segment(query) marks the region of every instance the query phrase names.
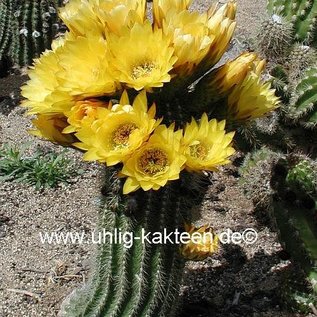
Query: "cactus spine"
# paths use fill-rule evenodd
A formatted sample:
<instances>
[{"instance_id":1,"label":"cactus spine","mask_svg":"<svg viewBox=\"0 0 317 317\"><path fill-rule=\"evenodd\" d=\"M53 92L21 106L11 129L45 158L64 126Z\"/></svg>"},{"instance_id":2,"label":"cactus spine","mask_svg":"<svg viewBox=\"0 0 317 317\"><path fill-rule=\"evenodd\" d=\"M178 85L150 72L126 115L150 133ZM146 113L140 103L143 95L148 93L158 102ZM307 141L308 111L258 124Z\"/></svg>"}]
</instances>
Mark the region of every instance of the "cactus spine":
<instances>
[{"instance_id":1,"label":"cactus spine","mask_svg":"<svg viewBox=\"0 0 317 317\"><path fill-rule=\"evenodd\" d=\"M317 136L316 130L317 124L317 84L316 80L317 64L316 39L312 38L311 29L316 28L317 2L296 0L287 1L281 0L268 0L267 4L269 19L263 22L260 32L254 41L256 50L260 51L261 55L269 61L269 75L271 82L282 102L280 110L269 118L257 120L246 127L248 138L244 137L242 141L247 141L249 148L258 144L265 145L272 149L285 151L293 150L309 152L315 157L317 153L312 144L316 144ZM304 142L302 135L306 135ZM306 24L310 22L310 28Z\"/></svg>"},{"instance_id":2,"label":"cactus spine","mask_svg":"<svg viewBox=\"0 0 317 317\"><path fill-rule=\"evenodd\" d=\"M317 124L317 67L311 67L306 69L302 77L299 81L293 94L293 98L291 99L289 111L288 115L292 119L299 122L305 127L310 128L314 128Z\"/></svg>"},{"instance_id":3,"label":"cactus spine","mask_svg":"<svg viewBox=\"0 0 317 317\"><path fill-rule=\"evenodd\" d=\"M10 18L12 10L12 2L9 0L5 0L0 2L0 61L2 58L2 56L5 52L7 50L10 38L9 33L7 29L10 23Z\"/></svg>"},{"instance_id":4,"label":"cactus spine","mask_svg":"<svg viewBox=\"0 0 317 317\"><path fill-rule=\"evenodd\" d=\"M312 0L268 0L268 10L270 14L276 14L285 17L291 24L293 28L295 36L296 41L311 43L315 46L316 44L316 36L314 36L314 32L317 25L317 2Z\"/></svg>"},{"instance_id":5,"label":"cactus spine","mask_svg":"<svg viewBox=\"0 0 317 317\"><path fill-rule=\"evenodd\" d=\"M287 155L275 152L262 156L255 153L247 157L242 170L242 183L248 196L252 198L255 204L269 213L279 233L281 240L297 266L301 268L301 277L296 273L288 283L283 291L287 301L297 309L307 312L311 303L316 305L317 299L317 220L316 216L317 186L317 166L315 160L317 153L313 145L316 141L317 112L316 51L316 36L312 35L316 26L317 8L317 1L285 0L268 0L268 12L271 16L270 20L263 23L261 33L271 32L270 38L258 36L258 48L271 64L270 74L277 93L283 102L276 124L276 129L272 134L267 131L269 124L261 123L262 119L253 126L255 133L264 144L279 151L304 151L312 154L313 159L300 155ZM263 195L262 204L258 201L259 197L258 193ZM264 178L253 187L249 183L259 182L259 178ZM269 183L269 188L262 186Z\"/></svg>"},{"instance_id":6,"label":"cactus spine","mask_svg":"<svg viewBox=\"0 0 317 317\"><path fill-rule=\"evenodd\" d=\"M299 307L303 307L310 302L316 303L317 289L317 237L316 204L317 198L316 175L316 164L307 158L293 157L291 156L286 159L282 159L278 162L273 170L272 177L272 184L277 194L274 199L272 213L279 229L281 238L292 257L300 266L304 272L309 286L308 292L311 291L313 296L303 293L299 296L294 296L296 303Z\"/></svg>"},{"instance_id":7,"label":"cactus spine","mask_svg":"<svg viewBox=\"0 0 317 317\"><path fill-rule=\"evenodd\" d=\"M121 243L110 244L108 239L105 243L98 244L98 253L93 274L89 284L71 294L63 305L60 316L116 316L120 317L145 316L174 316L177 309L177 299L185 260L180 256L179 245L161 242L157 244L143 243L142 239L134 239L133 243L128 249ZM141 237L144 229L144 235L156 232L163 233L165 229L167 234L172 233L183 225L184 210L194 201L185 198L181 181L169 185L158 191L140 192L127 197L122 195L121 182L108 168L106 178L108 182L104 187L107 191L103 198L100 214L99 232L111 232L114 236L116 232L127 233L132 233L134 237ZM148 236L154 239L154 234Z\"/></svg>"},{"instance_id":8,"label":"cactus spine","mask_svg":"<svg viewBox=\"0 0 317 317\"><path fill-rule=\"evenodd\" d=\"M263 22L261 30L257 40L258 48L261 52L272 64L272 69L271 73L274 78L273 83L284 82L283 89L276 88L285 102L285 97L292 96L291 106L295 106L299 112L294 114L294 118L306 111L309 103L311 109L315 99L315 90L311 87L315 85L315 80L317 55L315 50L316 42L312 38L312 32L317 26L317 1L309 1L293 0L289 1L283 0L268 0L268 12L271 16L269 20ZM283 73L282 78L278 76ZM310 99L308 103L307 99Z\"/></svg>"},{"instance_id":9,"label":"cactus spine","mask_svg":"<svg viewBox=\"0 0 317 317\"><path fill-rule=\"evenodd\" d=\"M317 207L317 174L316 163L307 157L300 155L290 155L286 156L265 150L260 150L251 155L247 156L243 166L240 170L242 177L242 184L248 195L252 198L255 203L269 212L278 231L282 242L294 261L298 264L305 274L306 281L298 281L304 290L300 293L296 292L288 295L288 300L290 296L297 301L291 303L301 309L307 310L309 302L316 303L317 289L317 221L316 217ZM263 184L270 184L269 188L263 189ZM309 284L309 289L305 288L307 281ZM256 182L261 177L263 182ZM260 202L260 197L266 197Z\"/></svg>"},{"instance_id":10,"label":"cactus spine","mask_svg":"<svg viewBox=\"0 0 317 317\"><path fill-rule=\"evenodd\" d=\"M51 42L59 30L59 25L57 13L57 8L63 4L63 0L56 0L52 1L44 0L28 0L24 1L16 0L6 0L1 2L0 7L0 60L4 57L8 57L15 63L21 66L27 65L32 63L33 58L38 57L46 49L50 48Z\"/></svg>"}]
</instances>

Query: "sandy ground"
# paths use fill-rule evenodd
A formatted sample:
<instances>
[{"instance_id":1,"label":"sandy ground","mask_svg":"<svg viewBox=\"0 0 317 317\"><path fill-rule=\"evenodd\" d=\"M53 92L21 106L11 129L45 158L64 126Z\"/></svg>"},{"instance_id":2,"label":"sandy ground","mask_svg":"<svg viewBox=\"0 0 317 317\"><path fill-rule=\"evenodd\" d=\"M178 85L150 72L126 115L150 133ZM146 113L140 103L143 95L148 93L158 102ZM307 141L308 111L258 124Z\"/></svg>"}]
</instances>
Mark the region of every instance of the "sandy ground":
<instances>
[{"instance_id":1,"label":"sandy ground","mask_svg":"<svg viewBox=\"0 0 317 317\"><path fill-rule=\"evenodd\" d=\"M63 298L79 285L86 280L90 270L90 261L93 250L89 245L50 245L41 243L38 232L55 231L91 232L94 228L96 221L96 212L101 179L101 167L96 164L82 163L81 154L70 149L67 155L85 172L74 180L73 184L56 189L49 189L39 192L32 187L14 183L0 183L0 317L55 317ZM200 262L188 263L181 294L185 304L181 316L195 317L266 316L295 316L287 312L283 313L277 294L283 279L283 270L291 265L280 257L281 246L267 219L260 219L254 214L253 206L244 196L239 186L236 168L232 167L212 176L211 184L202 207L197 211L195 216L197 223L211 223L218 233L227 228L240 231L251 226L258 231L258 241L253 245L245 245L234 247L223 247L214 258ZM19 87L25 78L13 76L0 80L0 100L2 112L0 116L0 142L21 145L31 142L31 152L37 148L51 148L60 152L62 148L34 138L26 133L31 124L28 118L23 117L23 108L12 108L15 104L7 97L11 94L18 95ZM256 32L259 20L264 14L265 0L238 0L238 19L237 40L233 42L231 54L235 55L241 49L239 42ZM195 1L195 8L202 10L208 5L205 1Z\"/></svg>"}]
</instances>

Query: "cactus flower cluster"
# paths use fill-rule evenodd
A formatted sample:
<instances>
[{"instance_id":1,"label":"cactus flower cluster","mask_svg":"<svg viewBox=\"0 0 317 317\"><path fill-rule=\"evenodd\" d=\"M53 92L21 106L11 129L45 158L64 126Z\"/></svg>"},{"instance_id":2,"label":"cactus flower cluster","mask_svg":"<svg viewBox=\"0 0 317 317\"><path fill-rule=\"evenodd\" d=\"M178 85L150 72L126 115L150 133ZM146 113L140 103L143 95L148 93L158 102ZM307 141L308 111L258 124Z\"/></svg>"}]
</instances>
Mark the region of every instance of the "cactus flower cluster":
<instances>
[{"instance_id":1,"label":"cactus flower cluster","mask_svg":"<svg viewBox=\"0 0 317 317\"><path fill-rule=\"evenodd\" d=\"M264 82L261 76L265 63L254 53L245 53L222 66L216 66L227 49L235 28L236 2L231 0L222 6L212 5L207 12L201 13L191 10L191 0L153 0L151 20L147 18L146 0L72 0L60 10L60 17L69 29L65 34L53 41L51 50L46 50L29 70L29 81L22 87L23 105L34 118L32 133L59 144L76 147L84 152L83 160L96 161L107 166L105 174L106 187L101 204L99 227L112 233L116 229L138 235L142 232L166 232L172 235L176 228L185 229L191 237L195 233L213 233L212 228L204 226L197 228L183 223L190 223L190 209L202 202L205 189L198 183L205 171L216 171L219 166L229 163L234 150L233 139L235 132L231 127L265 115L278 107L279 102L269 84ZM177 311L176 303L185 259L202 260L217 250L217 237L181 246L172 244L149 244L136 240L130 249L108 243L99 246L92 279L81 289L73 293L62 305L61 316L166 317L175 315Z\"/></svg>"},{"instance_id":2,"label":"cactus flower cluster","mask_svg":"<svg viewBox=\"0 0 317 317\"><path fill-rule=\"evenodd\" d=\"M60 16L70 31L53 42L51 50L47 50L36 62L29 72L30 80L21 90L25 99L22 105L29 108L29 113L38 116L32 121L35 127L34 134L65 145L73 145L85 151L84 159L102 162L109 166L123 164L120 175L127 178L123 190L126 194L141 188L146 191L152 189L157 190L171 180L179 179L182 170L197 172L204 170L216 170L217 166L226 164L234 151L231 145L234 133L225 131L225 120L209 119L206 113L195 116L189 124L176 125L156 116L156 99L149 108L147 94L164 95L164 86L168 83L172 89L175 81L175 90L182 83L215 65L225 51L233 33L236 5L232 1L219 8L213 7L206 13L193 12L189 10L190 1L153 1L153 23L146 18L146 1L127 1L73 0L60 10ZM265 64L253 54L245 53L237 59L224 65L206 78L202 83L207 83L209 88L228 98L227 107L237 120L246 119L263 115L276 107L279 102L268 84L262 84L259 76ZM129 99L129 94L134 96L133 104ZM184 112L188 111L184 105Z\"/></svg>"}]
</instances>

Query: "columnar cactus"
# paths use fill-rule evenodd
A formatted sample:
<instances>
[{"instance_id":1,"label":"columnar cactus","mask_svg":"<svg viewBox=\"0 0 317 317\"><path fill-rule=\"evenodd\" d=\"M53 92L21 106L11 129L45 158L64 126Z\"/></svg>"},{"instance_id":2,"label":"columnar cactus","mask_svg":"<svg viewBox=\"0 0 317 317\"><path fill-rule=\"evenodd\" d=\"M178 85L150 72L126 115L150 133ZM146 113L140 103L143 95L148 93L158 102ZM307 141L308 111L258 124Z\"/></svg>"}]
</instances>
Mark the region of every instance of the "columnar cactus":
<instances>
[{"instance_id":1,"label":"columnar cactus","mask_svg":"<svg viewBox=\"0 0 317 317\"><path fill-rule=\"evenodd\" d=\"M309 67L304 71L301 79L299 80L294 92L290 101L290 105L287 113L288 117L297 122L298 122L307 128L315 128L317 124L317 67Z\"/></svg>"},{"instance_id":2,"label":"columnar cactus","mask_svg":"<svg viewBox=\"0 0 317 317\"><path fill-rule=\"evenodd\" d=\"M307 158L297 158L291 157L287 160L280 160L273 171L272 180L272 185L277 193L273 205L273 214L276 220L276 224L280 230L280 236L292 258L298 263L305 273L314 296L294 296L299 305L303 307L303 304L308 304L305 299L309 298L315 305L317 301L317 224L316 220L317 204L317 188L316 183L317 175L316 164Z\"/></svg>"},{"instance_id":3,"label":"columnar cactus","mask_svg":"<svg viewBox=\"0 0 317 317\"><path fill-rule=\"evenodd\" d=\"M309 287L304 294L305 286L305 282L298 279L295 283L292 280L289 286L293 292L288 291L288 295L294 300L291 304L300 309L309 310L309 303L317 303L317 224L316 220L317 206L317 172L316 163L312 160L302 155L296 155L292 154L287 156L272 152L268 155L266 150L247 157L242 169L241 167L242 182L247 194L251 197L256 204L263 203L259 206L268 212L271 216L279 233L281 241L293 259L300 267L303 271L309 284ZM264 191L263 184L269 184L269 188ZM297 282L299 282L302 289L295 286ZM259 201L259 197L265 197L265 200ZM258 178L262 178L262 183L258 182ZM253 189L250 184L254 184Z\"/></svg>"},{"instance_id":4,"label":"columnar cactus","mask_svg":"<svg viewBox=\"0 0 317 317\"><path fill-rule=\"evenodd\" d=\"M9 34L10 34L7 30L10 23L10 19L12 12L12 1L8 0L3 0L5 1L0 2L0 59L1 61L2 57L7 50L9 43L10 38Z\"/></svg>"},{"instance_id":5,"label":"columnar cactus","mask_svg":"<svg viewBox=\"0 0 317 317\"><path fill-rule=\"evenodd\" d=\"M46 0L28 0L24 1L16 0L6 0L1 2L0 7L0 60L7 55L14 63L22 66L31 64L34 58L39 56L46 49L51 48L51 42L58 32L60 27L57 13L58 7L63 4L63 0L56 0L52 1Z\"/></svg>"},{"instance_id":6,"label":"columnar cactus","mask_svg":"<svg viewBox=\"0 0 317 317\"><path fill-rule=\"evenodd\" d=\"M62 306L60 316L134 316L163 317L174 316L177 311L176 301L182 276L183 258L202 259L213 253L216 248L216 241L200 239L198 245L190 243L184 247L156 239L165 231L173 242L178 232L185 230L191 237L195 231L199 233L213 232L204 226L197 229L189 224L191 206L200 204L204 191L201 179L204 171L216 171L217 167L229 163L234 150L232 144L234 134L233 127L250 120L264 115L278 107L279 101L268 83L263 82L261 76L265 63L254 54L243 54L237 59L217 68L201 80L193 92L187 87L217 64L227 47L234 31L236 4L232 0L221 7L213 6L204 14L189 10L190 0L153 0L153 23L146 18L146 0L115 0L109 1L89 0L73 0L61 10L60 16L70 31L52 43L52 51L46 51L36 62L29 72L30 80L22 88L23 104L35 117L33 134L66 146L72 145L84 151L84 160L97 161L107 166L104 200L101 208L99 230L132 234L135 238L153 232L153 244L134 239L131 248L125 248L123 244L106 242L99 245L95 268L89 284L70 295ZM208 87L204 104L200 102L200 85ZM230 123L225 132L226 118ZM219 112L211 112L217 107Z\"/></svg>"},{"instance_id":7,"label":"columnar cactus","mask_svg":"<svg viewBox=\"0 0 317 317\"><path fill-rule=\"evenodd\" d=\"M116 244L103 243L100 247L94 269L94 276L88 285L76 292L66 300L63 306L61 315L70 316L146 316L173 316L177 308L177 294L175 290L179 288L184 261L179 251L179 246L168 243L167 245L158 244L154 245L144 244L141 239L135 239L129 248ZM141 238L143 229L147 233L162 232L166 229L167 234L173 233L175 228L183 225L183 212L185 207L184 202L184 195L181 191L180 183L170 185L158 192L138 193L132 197L123 197L120 191L120 180L113 176L111 184L106 184L108 192L104 195L104 204L101 210L99 229L115 234L114 230L119 229L123 232L133 233L137 237Z\"/></svg>"}]
</instances>

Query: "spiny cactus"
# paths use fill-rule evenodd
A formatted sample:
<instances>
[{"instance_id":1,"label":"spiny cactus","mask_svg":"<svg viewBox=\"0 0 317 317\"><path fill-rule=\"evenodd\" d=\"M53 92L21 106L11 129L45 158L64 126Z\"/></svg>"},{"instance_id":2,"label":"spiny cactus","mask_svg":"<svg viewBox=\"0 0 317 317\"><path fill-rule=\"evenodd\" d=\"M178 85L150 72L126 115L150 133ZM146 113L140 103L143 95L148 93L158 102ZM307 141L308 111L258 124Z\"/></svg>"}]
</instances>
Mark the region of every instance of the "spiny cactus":
<instances>
[{"instance_id":1,"label":"spiny cactus","mask_svg":"<svg viewBox=\"0 0 317 317\"><path fill-rule=\"evenodd\" d=\"M257 205L259 202L259 197L265 196L265 203L260 206L270 214L275 225L278 231L282 242L296 264L298 264L305 274L307 282L298 280L299 285L301 289L295 289L294 280L289 286L293 289L292 294L288 294L295 302L297 308L308 309L308 304L312 302L316 304L317 298L317 220L316 215L317 211L317 207L316 203L317 199L317 174L316 163L303 155L284 155L271 152L260 150L251 155L247 156L243 166L240 170L242 177L242 183L247 193ZM306 283L309 282L309 288L304 293ZM269 188L263 189L263 184L269 184ZM248 184L257 184L253 188ZM260 177L264 181L258 182Z\"/></svg>"},{"instance_id":2,"label":"spiny cactus","mask_svg":"<svg viewBox=\"0 0 317 317\"><path fill-rule=\"evenodd\" d=\"M279 61L283 58L285 53L290 49L292 38L292 28L291 24L282 17L274 14L271 18L262 22L261 32L261 36L256 38L257 49L263 54L270 60L274 59Z\"/></svg>"},{"instance_id":3,"label":"spiny cactus","mask_svg":"<svg viewBox=\"0 0 317 317\"><path fill-rule=\"evenodd\" d=\"M315 64L317 59L316 50L310 46L298 43L296 43L291 47L293 48L289 51L289 55L286 60L285 66L289 75L289 82L293 82L297 83L297 82L301 77L304 71L309 67Z\"/></svg>"},{"instance_id":4,"label":"spiny cactus","mask_svg":"<svg viewBox=\"0 0 317 317\"><path fill-rule=\"evenodd\" d=\"M60 26L58 21L57 8L63 4L63 0L28 0L24 1L16 0L6 0L1 2L0 7L0 60L4 57L8 57L15 63L22 66L31 64L34 58L39 56L45 49L50 48L52 40L58 32Z\"/></svg>"},{"instance_id":5,"label":"spiny cactus","mask_svg":"<svg viewBox=\"0 0 317 317\"><path fill-rule=\"evenodd\" d=\"M104 196L101 204L99 229L101 233L107 232L118 238L120 233L125 234L133 234L131 245L123 246L125 241L111 244L107 241L102 241L98 246L98 253L94 268L93 276L89 284L74 293L64 302L60 316L116 316L120 317L145 316L175 316L178 307L177 303L178 289L181 282L184 260L180 253L179 246L168 241L162 243L157 240L157 244L144 243L142 235L152 239L159 233L169 235L171 241L175 241L173 234L176 228L182 228L190 204L197 203L197 199L189 199L184 187L189 185L179 182L173 183L156 192L138 192L132 196L122 196L121 181L112 170L108 169L106 173L107 182L104 187Z\"/></svg>"},{"instance_id":6,"label":"spiny cactus","mask_svg":"<svg viewBox=\"0 0 317 317\"><path fill-rule=\"evenodd\" d=\"M243 164L240 168L240 173L241 175L240 182L245 192L246 196L254 202L256 208L268 208L272 202L273 191L270 184L270 179L272 167L275 162L280 158L280 155L272 151L265 147L262 148L262 149L249 153L244 160Z\"/></svg>"},{"instance_id":7,"label":"spiny cactus","mask_svg":"<svg viewBox=\"0 0 317 317\"><path fill-rule=\"evenodd\" d=\"M287 105L291 96L290 110L290 116L297 122L305 113L306 118L300 121L306 121L308 127L314 126L315 119L314 103L315 102L314 91L316 71L317 56L314 46L314 42L308 40L311 39L311 32L317 25L317 2L296 0L287 1L281 0L268 0L268 12L271 16L269 20L264 22L257 38L257 45L259 50L271 63L271 74L275 85L279 94Z\"/></svg>"},{"instance_id":8,"label":"spiny cactus","mask_svg":"<svg viewBox=\"0 0 317 317\"><path fill-rule=\"evenodd\" d=\"M309 194L314 194L316 189L317 182L316 173L316 167L312 163L307 160L302 160L297 163L293 168L289 170L285 180L287 185L288 185L296 192L304 193L306 192Z\"/></svg>"},{"instance_id":9,"label":"spiny cactus","mask_svg":"<svg viewBox=\"0 0 317 317\"><path fill-rule=\"evenodd\" d=\"M273 205L272 213L276 220L277 227L279 228L281 238L284 243L286 248L294 260L304 271L314 295L311 300L317 301L317 226L316 215L317 211L316 206L317 196L316 175L317 177L316 164L308 158L295 157L291 156L287 160L283 159L278 162L273 170L272 179L272 185L276 193ZM297 297L297 301L300 301L300 297Z\"/></svg>"},{"instance_id":10,"label":"spiny cactus","mask_svg":"<svg viewBox=\"0 0 317 317\"><path fill-rule=\"evenodd\" d=\"M9 44L10 36L10 32L8 32L8 30L11 20L10 18L12 13L12 1L8 0L5 0L0 2L0 60L2 59L2 55L6 52Z\"/></svg>"},{"instance_id":11,"label":"spiny cactus","mask_svg":"<svg viewBox=\"0 0 317 317\"><path fill-rule=\"evenodd\" d=\"M312 0L268 0L268 10L270 14L274 14L285 17L290 23L293 29L295 35L294 38L297 41L309 43L312 43L315 47L316 43L316 36L314 35L317 24L317 5L316 1Z\"/></svg>"},{"instance_id":12,"label":"spiny cactus","mask_svg":"<svg viewBox=\"0 0 317 317\"><path fill-rule=\"evenodd\" d=\"M287 115L292 119L297 122L308 128L314 128L317 124L317 67L311 67L306 69L298 83L291 99L290 104Z\"/></svg>"},{"instance_id":13,"label":"spiny cactus","mask_svg":"<svg viewBox=\"0 0 317 317\"><path fill-rule=\"evenodd\" d=\"M316 11L316 0L313 5L310 1L298 1L268 0L268 11L270 18L263 23L257 37L254 41L254 49L260 52L262 56L266 58L269 66L267 75L281 100L280 108L274 115L258 119L242 127L241 148L251 149L258 146L265 145L272 149L285 152L297 150L312 153L314 157L317 153L317 149L314 145L317 140L316 84L317 56L315 43L307 40L311 35L306 34L305 40L296 36L297 30L291 19L292 15L290 10L296 10L305 6L311 10L311 14ZM301 136L305 134L305 139Z\"/></svg>"}]
</instances>

